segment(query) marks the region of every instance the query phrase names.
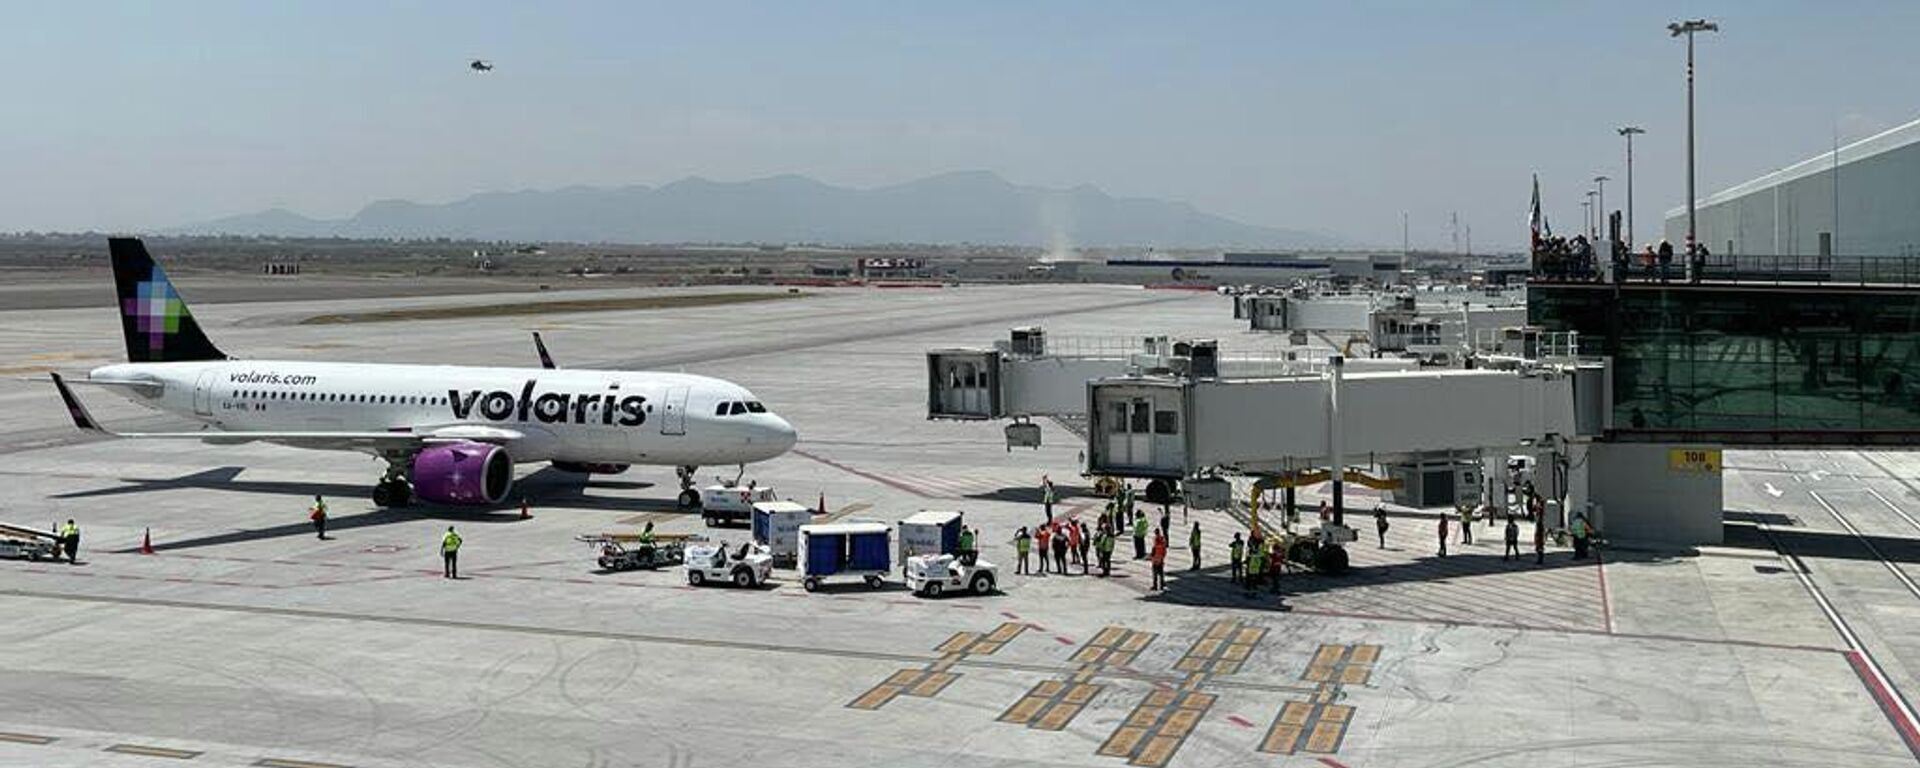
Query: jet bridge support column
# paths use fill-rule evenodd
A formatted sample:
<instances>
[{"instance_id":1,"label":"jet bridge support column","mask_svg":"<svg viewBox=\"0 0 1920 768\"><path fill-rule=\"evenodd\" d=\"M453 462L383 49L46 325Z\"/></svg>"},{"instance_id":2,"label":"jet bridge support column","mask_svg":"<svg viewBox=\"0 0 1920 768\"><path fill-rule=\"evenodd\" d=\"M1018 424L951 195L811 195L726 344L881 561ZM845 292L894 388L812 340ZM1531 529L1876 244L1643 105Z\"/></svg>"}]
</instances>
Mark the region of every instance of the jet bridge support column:
<instances>
[{"instance_id":1,"label":"jet bridge support column","mask_svg":"<svg viewBox=\"0 0 1920 768\"><path fill-rule=\"evenodd\" d=\"M1331 355L1328 360L1330 367L1330 374L1328 390L1328 415L1330 470L1332 505L1332 523L1337 526L1343 525L1343 477L1345 471L1339 397L1345 359L1340 355Z\"/></svg>"}]
</instances>

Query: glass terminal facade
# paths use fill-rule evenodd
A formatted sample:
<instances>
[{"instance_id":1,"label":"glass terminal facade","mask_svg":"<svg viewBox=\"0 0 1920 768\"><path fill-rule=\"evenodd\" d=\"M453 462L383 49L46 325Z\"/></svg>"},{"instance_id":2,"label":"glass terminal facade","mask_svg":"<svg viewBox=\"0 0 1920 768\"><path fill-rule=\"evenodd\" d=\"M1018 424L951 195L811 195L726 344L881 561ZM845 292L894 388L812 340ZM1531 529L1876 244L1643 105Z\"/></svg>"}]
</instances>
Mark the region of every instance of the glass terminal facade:
<instances>
[{"instance_id":1,"label":"glass terminal facade","mask_svg":"<svg viewBox=\"0 0 1920 768\"><path fill-rule=\"evenodd\" d=\"M1707 440L1735 444L1920 444L1920 290L1831 286L1696 285L1644 283L1613 284L1537 281L1529 286L1529 323L1551 331L1578 331L1580 353L1612 357L1614 417L1611 439L1669 442Z\"/></svg>"}]
</instances>

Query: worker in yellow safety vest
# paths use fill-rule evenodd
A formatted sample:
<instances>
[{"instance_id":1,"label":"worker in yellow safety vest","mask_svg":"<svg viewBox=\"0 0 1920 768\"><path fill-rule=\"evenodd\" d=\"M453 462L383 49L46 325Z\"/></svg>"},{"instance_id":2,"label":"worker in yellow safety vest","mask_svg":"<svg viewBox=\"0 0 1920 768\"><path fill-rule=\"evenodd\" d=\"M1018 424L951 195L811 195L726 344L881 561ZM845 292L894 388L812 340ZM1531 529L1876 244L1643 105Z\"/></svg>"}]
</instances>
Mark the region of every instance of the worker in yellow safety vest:
<instances>
[{"instance_id":1,"label":"worker in yellow safety vest","mask_svg":"<svg viewBox=\"0 0 1920 768\"><path fill-rule=\"evenodd\" d=\"M457 570L457 553L463 541L453 526L449 525L441 543L441 553L443 558L444 578L453 579L458 579Z\"/></svg>"}]
</instances>

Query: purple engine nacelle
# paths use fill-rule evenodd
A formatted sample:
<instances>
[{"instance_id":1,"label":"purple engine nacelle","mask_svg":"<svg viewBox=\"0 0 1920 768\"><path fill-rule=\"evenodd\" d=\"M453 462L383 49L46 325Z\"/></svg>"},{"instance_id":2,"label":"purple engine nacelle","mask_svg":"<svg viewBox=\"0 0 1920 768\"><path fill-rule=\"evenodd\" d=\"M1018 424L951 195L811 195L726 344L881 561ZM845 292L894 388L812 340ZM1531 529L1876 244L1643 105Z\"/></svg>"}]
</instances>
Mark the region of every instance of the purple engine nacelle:
<instances>
[{"instance_id":1,"label":"purple engine nacelle","mask_svg":"<svg viewBox=\"0 0 1920 768\"><path fill-rule=\"evenodd\" d=\"M499 503L506 497L514 479L513 461L506 451L499 446L475 442L459 442L429 446L415 456L410 476L415 496L425 501L451 505L486 505Z\"/></svg>"}]
</instances>

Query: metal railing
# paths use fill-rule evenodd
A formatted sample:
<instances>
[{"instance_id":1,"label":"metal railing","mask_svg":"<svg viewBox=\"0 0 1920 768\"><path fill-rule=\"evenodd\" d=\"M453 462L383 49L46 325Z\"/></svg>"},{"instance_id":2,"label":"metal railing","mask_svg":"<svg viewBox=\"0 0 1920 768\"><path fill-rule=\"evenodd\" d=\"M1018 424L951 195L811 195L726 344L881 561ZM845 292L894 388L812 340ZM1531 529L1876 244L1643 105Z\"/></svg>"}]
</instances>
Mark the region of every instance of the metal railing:
<instances>
[{"instance_id":1,"label":"metal railing","mask_svg":"<svg viewBox=\"0 0 1920 768\"><path fill-rule=\"evenodd\" d=\"M1920 256L1775 255L1753 254L1724 255L1710 254L1691 269L1685 257L1677 253L1670 262L1647 264L1639 254L1631 257L1616 276L1619 265L1602 262L1596 264L1575 258L1548 258L1536 260L1530 282L1561 283L1678 283L1869 286L1920 286Z\"/></svg>"}]
</instances>

